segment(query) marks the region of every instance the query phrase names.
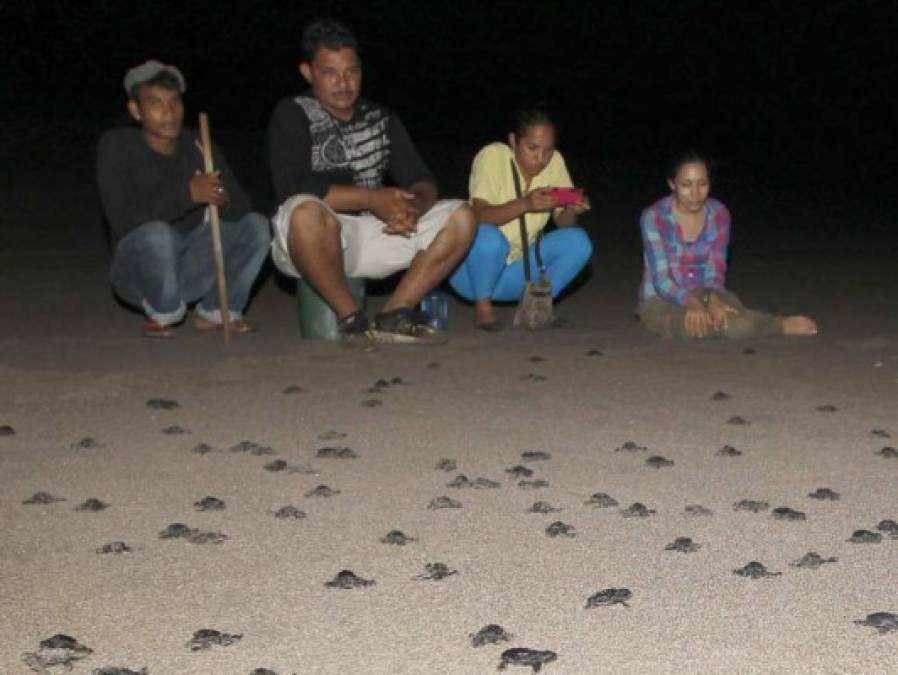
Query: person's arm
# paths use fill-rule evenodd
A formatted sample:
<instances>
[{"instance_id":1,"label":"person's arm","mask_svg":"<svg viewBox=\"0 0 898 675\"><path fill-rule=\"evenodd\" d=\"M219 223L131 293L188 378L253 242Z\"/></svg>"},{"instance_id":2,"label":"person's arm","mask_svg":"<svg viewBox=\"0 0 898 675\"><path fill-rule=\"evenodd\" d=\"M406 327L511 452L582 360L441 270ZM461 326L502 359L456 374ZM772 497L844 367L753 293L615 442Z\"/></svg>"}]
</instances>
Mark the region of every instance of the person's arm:
<instances>
[{"instance_id":1,"label":"person's arm","mask_svg":"<svg viewBox=\"0 0 898 675\"><path fill-rule=\"evenodd\" d=\"M658 221L659 215L655 209L650 207L644 210L640 219L640 226L643 244L645 263L650 273L654 287L659 296L666 300L681 305L685 305L688 298L692 297L687 290L678 285L670 276L670 265L664 245Z\"/></svg>"},{"instance_id":2,"label":"person's arm","mask_svg":"<svg viewBox=\"0 0 898 675\"><path fill-rule=\"evenodd\" d=\"M546 194L543 189L537 189L506 201L502 201L503 196L508 194L508 184L512 182L511 169L506 150L502 150L498 143L484 147L478 152L473 161L469 181L469 192L471 203L477 222L494 224L500 226L512 221L529 212L548 211L554 207L554 200Z\"/></svg>"},{"instance_id":3,"label":"person's arm","mask_svg":"<svg viewBox=\"0 0 898 675\"><path fill-rule=\"evenodd\" d=\"M553 220L558 227L568 227L576 224L578 217L590 209L591 207L588 197L584 195L580 203L568 205L554 210L553 215ZM562 155L556 151L552 161L557 163L557 167L554 171L559 175L553 182L553 187L574 187L573 183Z\"/></svg>"},{"instance_id":4,"label":"person's arm","mask_svg":"<svg viewBox=\"0 0 898 675\"><path fill-rule=\"evenodd\" d=\"M222 219L230 221L237 221L251 210L251 203L249 198L243 190L232 171L224 156L213 142L213 159L215 168L219 173L222 185L228 200L226 204L221 210Z\"/></svg>"}]
</instances>

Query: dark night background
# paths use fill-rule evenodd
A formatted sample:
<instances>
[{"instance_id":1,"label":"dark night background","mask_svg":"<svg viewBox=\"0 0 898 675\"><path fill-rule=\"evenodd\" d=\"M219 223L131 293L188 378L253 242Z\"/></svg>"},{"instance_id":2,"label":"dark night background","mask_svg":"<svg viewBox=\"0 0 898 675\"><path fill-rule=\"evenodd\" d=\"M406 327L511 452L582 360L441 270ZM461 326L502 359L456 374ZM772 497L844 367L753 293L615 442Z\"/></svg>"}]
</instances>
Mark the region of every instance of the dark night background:
<instances>
[{"instance_id":1,"label":"dark night background","mask_svg":"<svg viewBox=\"0 0 898 675\"><path fill-rule=\"evenodd\" d=\"M631 2L451 2L435 4L402 0L278 2L236 2L11 2L2 7L5 57L0 104L13 121L15 137L6 143L15 154L47 155L61 141L90 153L98 132L122 119L121 77L127 68L151 57L179 65L187 77L188 124L203 109L210 113L214 132L258 201L270 202L263 132L276 100L301 88L296 69L301 28L310 17L329 16L346 21L359 37L365 71L364 94L396 109L421 145L443 186L463 191L467 164L479 145L504 136L509 109L522 98L539 97L551 102L562 130L560 146L597 203L613 204L617 187L631 179L643 183L639 195L658 196L663 189L663 167L672 148L688 145L706 149L719 165L716 193L727 202L726 186L773 200L793 196L849 215L859 208L875 208L893 222L898 77L894 45L898 23L898 2L859 0L721 2L682 0ZM878 227L861 214L847 226L855 233ZM233 131L255 150L229 150ZM456 160L435 149L455 148ZM813 234L813 222L794 224Z\"/></svg>"}]
</instances>

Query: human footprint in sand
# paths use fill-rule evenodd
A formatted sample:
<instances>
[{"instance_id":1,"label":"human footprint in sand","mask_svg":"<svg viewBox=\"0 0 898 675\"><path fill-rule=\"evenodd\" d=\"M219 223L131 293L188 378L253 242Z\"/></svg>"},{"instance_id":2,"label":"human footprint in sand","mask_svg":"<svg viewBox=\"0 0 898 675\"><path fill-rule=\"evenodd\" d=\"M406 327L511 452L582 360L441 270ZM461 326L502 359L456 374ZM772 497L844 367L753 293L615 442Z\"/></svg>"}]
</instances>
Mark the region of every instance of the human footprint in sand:
<instances>
[{"instance_id":1,"label":"human footprint in sand","mask_svg":"<svg viewBox=\"0 0 898 675\"><path fill-rule=\"evenodd\" d=\"M668 180L671 193L645 209L640 219L644 253L644 272L639 294L638 316L644 327L651 332L666 338L696 339L718 336L739 339L778 335L803 336L816 335L818 329L815 320L802 315L776 316L746 308L736 295L726 288L726 266L731 222L730 213L722 203L709 197L710 181L708 163L701 155L691 152L678 158L673 164Z\"/></svg>"}]
</instances>

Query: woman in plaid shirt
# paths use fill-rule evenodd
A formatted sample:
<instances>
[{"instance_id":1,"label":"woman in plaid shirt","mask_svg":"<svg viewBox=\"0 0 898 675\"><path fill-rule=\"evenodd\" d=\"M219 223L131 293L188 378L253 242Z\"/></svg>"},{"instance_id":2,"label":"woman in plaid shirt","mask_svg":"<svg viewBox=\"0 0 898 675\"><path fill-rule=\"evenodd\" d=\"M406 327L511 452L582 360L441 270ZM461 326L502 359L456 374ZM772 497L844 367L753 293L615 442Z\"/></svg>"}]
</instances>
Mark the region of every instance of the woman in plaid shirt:
<instances>
[{"instance_id":1,"label":"woman in plaid shirt","mask_svg":"<svg viewBox=\"0 0 898 675\"><path fill-rule=\"evenodd\" d=\"M818 326L813 319L799 315L775 316L746 308L736 295L725 288L726 263L731 221L729 212L721 202L709 197L710 182L707 162L698 154L688 153L674 163L668 184L672 192L643 211L640 220L644 251L644 272L639 294L638 317L648 330L663 337L692 338L723 336L736 339L778 335L816 335Z\"/></svg>"}]
</instances>

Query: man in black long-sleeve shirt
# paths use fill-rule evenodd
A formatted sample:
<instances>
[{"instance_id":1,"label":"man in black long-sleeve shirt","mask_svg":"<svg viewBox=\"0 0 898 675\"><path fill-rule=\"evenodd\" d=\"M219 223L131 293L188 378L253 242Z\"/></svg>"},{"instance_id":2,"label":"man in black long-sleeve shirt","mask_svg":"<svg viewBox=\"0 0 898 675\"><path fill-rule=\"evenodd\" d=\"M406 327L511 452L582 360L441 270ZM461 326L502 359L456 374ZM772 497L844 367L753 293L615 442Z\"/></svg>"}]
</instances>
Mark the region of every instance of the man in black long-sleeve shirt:
<instances>
[{"instance_id":1,"label":"man in black long-sleeve shirt","mask_svg":"<svg viewBox=\"0 0 898 675\"><path fill-rule=\"evenodd\" d=\"M117 295L131 305L142 307L148 318L142 330L146 337L171 337L171 326L183 320L187 303L197 301L193 325L199 330L220 329L223 317L219 305L207 205L219 207L231 330L240 333L253 329L242 316L252 284L266 256L270 239L269 220L251 210L250 203L217 147L212 149L216 173L204 174L202 150L195 132L182 129L184 79L178 69L152 60L128 71L124 83L129 96L128 111L141 127L111 129L101 137L98 149L98 180L105 213L116 243L109 277Z\"/></svg>"},{"instance_id":2,"label":"man in black long-sleeve shirt","mask_svg":"<svg viewBox=\"0 0 898 675\"><path fill-rule=\"evenodd\" d=\"M370 336L395 341L437 341L442 339L414 309L429 290L446 278L468 250L477 228L470 205L460 200L437 200L437 186L397 115L385 107L360 98L361 70L356 40L346 27L334 21L320 20L308 25L303 34L304 59L298 70L311 87L310 93L281 100L269 123L269 150L275 189L281 205L274 219L273 261L283 273L309 281L335 312L343 336ZM370 329L347 285L345 277L381 278L408 267L407 271ZM388 172L399 187L383 188L383 178Z\"/></svg>"}]
</instances>

